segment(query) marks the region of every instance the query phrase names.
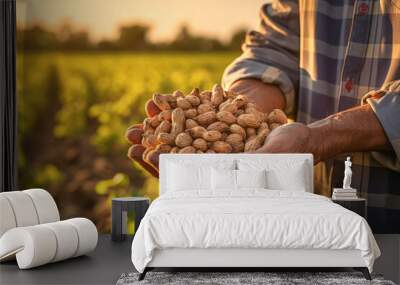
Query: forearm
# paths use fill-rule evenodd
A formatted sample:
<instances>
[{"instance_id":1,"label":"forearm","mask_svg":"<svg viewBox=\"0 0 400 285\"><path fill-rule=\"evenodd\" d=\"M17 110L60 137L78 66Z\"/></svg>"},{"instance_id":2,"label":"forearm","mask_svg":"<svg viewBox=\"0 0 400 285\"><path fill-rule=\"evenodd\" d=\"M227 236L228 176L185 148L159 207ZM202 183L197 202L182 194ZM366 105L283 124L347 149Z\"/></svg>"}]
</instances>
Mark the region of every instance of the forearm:
<instances>
[{"instance_id":1,"label":"forearm","mask_svg":"<svg viewBox=\"0 0 400 285\"><path fill-rule=\"evenodd\" d=\"M260 11L260 23L259 28L248 32L243 47L243 54L232 62L225 70L222 79L224 89L237 89L238 87L232 85L240 85L242 80L252 80L266 85L261 87L262 91L258 94L254 94L246 90L245 94L249 97L251 101L258 105L261 111L268 112L275 108L279 108L285 111L289 115L294 115L296 102L296 94L299 81L299 53L300 47L299 36L300 32L299 28L300 24L298 0L280 0L276 1L266 1Z\"/></svg>"},{"instance_id":2,"label":"forearm","mask_svg":"<svg viewBox=\"0 0 400 285\"><path fill-rule=\"evenodd\" d=\"M362 106L353 108L330 116L325 119L315 122L309 125L311 140L314 144L316 148L320 148L317 152L320 156L319 160L325 160L333 157L339 154L344 153L364 151L369 151L390 150L391 146L385 132L370 105L367 104Z\"/></svg>"},{"instance_id":3,"label":"forearm","mask_svg":"<svg viewBox=\"0 0 400 285\"><path fill-rule=\"evenodd\" d=\"M231 91L238 94L243 94L247 96L251 102L255 104L260 111L268 113L274 109L285 109L286 105L285 97L283 93L280 88L275 85L264 83L260 80L256 79L242 79L233 83L229 89Z\"/></svg>"}]
</instances>

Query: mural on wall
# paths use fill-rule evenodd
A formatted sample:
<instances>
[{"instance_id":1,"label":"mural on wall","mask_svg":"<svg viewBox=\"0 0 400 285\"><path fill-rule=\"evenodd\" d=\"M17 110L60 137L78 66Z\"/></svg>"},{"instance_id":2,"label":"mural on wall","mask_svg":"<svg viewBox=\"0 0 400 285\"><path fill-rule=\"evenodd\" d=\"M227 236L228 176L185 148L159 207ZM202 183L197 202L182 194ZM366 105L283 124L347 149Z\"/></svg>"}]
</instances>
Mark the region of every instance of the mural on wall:
<instances>
[{"instance_id":1,"label":"mural on wall","mask_svg":"<svg viewBox=\"0 0 400 285\"><path fill-rule=\"evenodd\" d=\"M222 18L220 14L227 1L216 6L208 5L210 1L195 2L201 11L191 11L193 3L183 5L178 1L115 1L88 1L83 4L78 1L19 0L17 4L18 30L17 35L18 52L17 61L17 76L19 127L19 188L41 187L50 191L59 206L62 217L83 216L93 220L101 232L110 231L110 212L111 198L120 196L139 195L155 198L158 194L158 180L152 177L139 166L128 159L126 153L129 146L124 137L125 130L131 124L142 121L145 116L144 105L154 92L170 92L178 89L188 94L193 87L208 89L215 83L219 82L224 68L239 54L246 28L257 24L257 13L262 1L238 5L241 9L242 23L233 19L239 11L233 9ZM174 12L166 19L162 12L167 7Z\"/></svg>"},{"instance_id":2,"label":"mural on wall","mask_svg":"<svg viewBox=\"0 0 400 285\"><path fill-rule=\"evenodd\" d=\"M126 0L111 1L105 0L17 0L17 7L17 55L19 132L19 188L42 187L50 191L58 203L63 219L78 215L93 219L100 231L109 231L111 198L121 196L147 196L153 199L158 196L158 181L140 166L127 158L127 152L148 167L141 158L156 166L160 152L227 152L253 151L262 147L262 152L310 152L314 154L314 193L331 197L332 189L342 187L345 156L352 158L352 186L367 200L368 221L375 233L398 233L397 221L400 216L397 186L400 178L393 130L396 124L376 116L372 105L384 98L392 103L383 109L388 120L397 120L390 108L397 108L394 100L386 99L396 95L392 89L398 86L396 71L362 77L358 83L340 76L322 79L332 67L325 60L336 56L334 69L339 73L355 65L350 61L336 60L342 56L324 54L323 50L312 50L313 61L304 61L310 65L297 64L310 54L309 47L301 44L299 52L296 40L307 38L311 47L320 39L311 37L307 29L300 29L300 37L279 26L292 23L296 33L302 13L313 10L303 5L298 14L295 5L282 13L292 12L287 24L277 11L285 6L267 4L259 11L265 1L213 0L198 1ZM215 121L226 123L226 129L208 140L202 135L191 134L186 119L191 116L203 127L216 128ZM200 91L212 89L219 99L203 114L186 98L177 98L191 92L203 104ZM174 111L180 112L180 130L168 144L157 137L158 124L172 128ZM226 71L225 82L232 83L229 91L217 87L225 68L238 56L248 27L256 27L260 15L259 30L248 34L243 56ZM128 126L157 119L150 125L154 134L148 136L135 126L126 131ZM168 109L169 119L151 114L146 118L145 110L150 105L158 111ZM374 61L390 58L390 49L381 49ZM300 123L280 127L287 119L282 109ZM376 74L373 65L357 65L366 74ZM243 102L234 102L233 90L245 96ZM334 50L353 42L327 43ZM235 122L240 125L242 137L230 129ZM382 39L392 38L391 29L382 34ZM307 25L324 27L317 19ZM226 115L220 114L224 107L233 107ZM199 149L190 144L201 138L200 142ZM360 106L366 94L371 96L364 105ZM269 22L269 13L279 19ZM381 86L381 82L391 82L387 87ZM337 117L342 124L333 124ZM340 31L351 31L350 26ZM177 106L187 101L186 107ZM129 135L136 132L135 140ZM179 146L178 137L184 141ZM151 97L154 102L146 104Z\"/></svg>"}]
</instances>

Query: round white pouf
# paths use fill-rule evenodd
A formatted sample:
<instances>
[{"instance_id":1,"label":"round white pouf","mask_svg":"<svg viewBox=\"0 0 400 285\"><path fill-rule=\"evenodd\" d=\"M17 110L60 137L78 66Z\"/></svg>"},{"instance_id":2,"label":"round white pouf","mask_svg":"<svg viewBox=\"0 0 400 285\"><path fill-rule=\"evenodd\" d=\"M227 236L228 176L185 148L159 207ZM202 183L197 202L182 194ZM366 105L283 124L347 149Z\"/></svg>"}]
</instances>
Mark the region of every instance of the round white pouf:
<instances>
[{"instance_id":1,"label":"round white pouf","mask_svg":"<svg viewBox=\"0 0 400 285\"><path fill-rule=\"evenodd\" d=\"M38 216L33 202L29 195L21 191L13 191L9 192L4 192L0 194L2 196L6 198L10 204L13 211L16 222L17 227L22 227L35 225L39 223Z\"/></svg>"},{"instance_id":2,"label":"round white pouf","mask_svg":"<svg viewBox=\"0 0 400 285\"><path fill-rule=\"evenodd\" d=\"M79 243L78 248L74 256L82 255L94 250L97 245L98 239L98 234L97 229L93 222L87 219L83 218L75 218L64 221L71 224L77 231L79 239Z\"/></svg>"},{"instance_id":3,"label":"round white pouf","mask_svg":"<svg viewBox=\"0 0 400 285\"><path fill-rule=\"evenodd\" d=\"M76 218L59 222L60 217L55 201L49 193L42 189L27 189L29 190L6 192L0 193L0 261L10 260L16 258L20 269L26 269L82 255L94 250L98 241L98 233L96 227L90 220L83 218Z\"/></svg>"},{"instance_id":4,"label":"round white pouf","mask_svg":"<svg viewBox=\"0 0 400 285\"><path fill-rule=\"evenodd\" d=\"M26 269L42 265L51 262L55 255L57 248L57 243L55 235L49 228L43 227L39 225L34 226L15 228L8 231L4 234L0 240L0 259L7 259L13 255L16 255L17 262L20 269Z\"/></svg>"},{"instance_id":5,"label":"round white pouf","mask_svg":"<svg viewBox=\"0 0 400 285\"><path fill-rule=\"evenodd\" d=\"M27 189L29 190L5 192L0 193L0 237L8 230L15 227L31 226L33 225L54 222L60 220L59 212L55 202L51 195L46 191L42 189Z\"/></svg>"},{"instance_id":6,"label":"round white pouf","mask_svg":"<svg viewBox=\"0 0 400 285\"><path fill-rule=\"evenodd\" d=\"M11 206L9 201L4 196L0 195L0 237L6 232L10 229L17 227L15 218L12 207Z\"/></svg>"},{"instance_id":7,"label":"round white pouf","mask_svg":"<svg viewBox=\"0 0 400 285\"><path fill-rule=\"evenodd\" d=\"M59 212L56 204L53 198L50 193L42 189L37 188L35 189L28 189L21 192L28 194L32 200L36 209L37 215L38 215L39 223L40 224L55 222L60 220Z\"/></svg>"},{"instance_id":8,"label":"round white pouf","mask_svg":"<svg viewBox=\"0 0 400 285\"><path fill-rule=\"evenodd\" d=\"M90 220L83 218L74 218L74 219L26 227L18 227L7 231L0 239L0 261L9 259L15 255L20 269L26 269L39 266L45 264L83 255L95 249L98 239L98 233L96 227Z\"/></svg>"},{"instance_id":9,"label":"round white pouf","mask_svg":"<svg viewBox=\"0 0 400 285\"><path fill-rule=\"evenodd\" d=\"M56 237L57 245L57 251L54 257L51 262L55 262L73 257L78 249L78 240L79 242L78 234L71 226L67 221L60 221L62 222L57 222L45 224L42 225L52 230Z\"/></svg>"}]
</instances>

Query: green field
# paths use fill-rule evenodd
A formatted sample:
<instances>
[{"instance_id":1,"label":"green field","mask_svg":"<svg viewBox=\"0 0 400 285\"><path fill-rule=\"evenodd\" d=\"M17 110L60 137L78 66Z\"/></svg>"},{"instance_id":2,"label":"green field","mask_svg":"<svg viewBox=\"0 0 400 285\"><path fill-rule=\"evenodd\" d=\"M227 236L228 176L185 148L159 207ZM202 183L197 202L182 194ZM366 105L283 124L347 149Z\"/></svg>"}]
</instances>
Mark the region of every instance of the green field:
<instances>
[{"instance_id":1,"label":"green field","mask_svg":"<svg viewBox=\"0 0 400 285\"><path fill-rule=\"evenodd\" d=\"M125 158L128 145L123 136L126 128L131 124L144 120L144 103L154 92L167 93L178 89L188 93L193 88L210 89L214 83L219 82L224 68L236 57L237 53L92 53L67 54L59 53L18 54L18 79L17 79L20 139L19 174L21 188L42 187L50 191L61 206L61 213L64 218L71 216L85 216L93 219L101 231L109 230L110 220L110 198L117 196L136 195L157 196L158 181L150 177L137 166Z\"/></svg>"}]
</instances>

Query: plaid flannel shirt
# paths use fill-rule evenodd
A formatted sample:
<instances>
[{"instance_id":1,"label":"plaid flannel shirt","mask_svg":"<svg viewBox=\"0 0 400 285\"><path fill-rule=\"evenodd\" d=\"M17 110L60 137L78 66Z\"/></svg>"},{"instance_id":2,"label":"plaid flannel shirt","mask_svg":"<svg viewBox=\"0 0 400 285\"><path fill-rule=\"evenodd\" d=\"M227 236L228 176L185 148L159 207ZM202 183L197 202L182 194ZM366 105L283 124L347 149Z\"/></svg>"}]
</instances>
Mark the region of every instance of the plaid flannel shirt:
<instances>
[{"instance_id":1,"label":"plaid flannel shirt","mask_svg":"<svg viewBox=\"0 0 400 285\"><path fill-rule=\"evenodd\" d=\"M400 233L400 0L347 0L301 0L299 1L271 1L263 6L260 12L261 22L258 30L249 32L243 45L243 54L226 68L222 81L226 90L236 80L244 78L257 78L266 83L278 85L285 96L287 105L285 111L295 117L298 122L309 123L324 118L334 113L365 103L370 104L382 125L393 148L391 153L352 153L353 173L352 186L360 191L361 196L367 198L368 210L368 221L375 233ZM315 171L315 192L330 196L332 187L341 187L343 179L344 156L317 165ZM383 96L379 98L373 95L378 93Z\"/></svg>"}]
</instances>

